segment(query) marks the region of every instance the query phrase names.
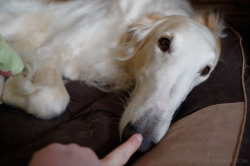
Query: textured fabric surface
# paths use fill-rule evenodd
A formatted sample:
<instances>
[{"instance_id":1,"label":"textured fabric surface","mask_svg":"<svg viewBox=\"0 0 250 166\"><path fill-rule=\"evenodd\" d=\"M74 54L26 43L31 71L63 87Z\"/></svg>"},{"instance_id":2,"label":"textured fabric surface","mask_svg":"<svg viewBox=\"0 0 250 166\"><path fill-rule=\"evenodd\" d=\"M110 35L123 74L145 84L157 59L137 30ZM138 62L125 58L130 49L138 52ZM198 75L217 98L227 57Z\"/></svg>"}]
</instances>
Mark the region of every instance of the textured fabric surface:
<instances>
[{"instance_id":1,"label":"textured fabric surface","mask_svg":"<svg viewBox=\"0 0 250 166\"><path fill-rule=\"evenodd\" d=\"M16 166L27 165L33 152L34 152L53 142L68 143L76 143L80 145L91 147L101 158L119 144L118 125L120 117L124 109L124 106L130 93L126 92L105 93L93 88L88 87L82 83L78 82L69 82L66 86L71 98L68 106L64 114L55 119L47 121L40 120L33 117L20 110L4 105L0 105L0 165ZM230 29L227 29L228 36L222 40L222 53L219 64L216 69L212 74L209 80L194 89L187 98L175 115L172 128L176 124L187 118L192 114L206 107L217 104L230 103L235 103L244 102L242 82L242 54L239 39ZM225 121L216 114L212 118L221 124ZM249 137L246 133L243 138L242 142L249 146ZM250 149L244 149L245 145L241 147L241 154L248 154ZM199 133L194 133L197 135L190 135L194 138L199 137ZM204 124L206 122L206 118L202 116ZM249 80L245 86L249 88ZM249 124L244 127L249 129ZM225 144L223 141L218 144ZM187 127L191 124L186 124ZM210 129L210 132L215 131ZM225 117L229 117L227 114ZM195 125L194 121L192 124Z\"/></svg>"},{"instance_id":2,"label":"textured fabric surface","mask_svg":"<svg viewBox=\"0 0 250 166\"><path fill-rule=\"evenodd\" d=\"M230 166L234 160L233 158L238 141L244 110L244 102L238 103L219 104L207 107L186 117L172 125L169 131L163 140L152 150L135 163L135 166L146 166L155 165L174 166L183 165L187 166L204 165L211 166L213 165Z\"/></svg>"}]
</instances>

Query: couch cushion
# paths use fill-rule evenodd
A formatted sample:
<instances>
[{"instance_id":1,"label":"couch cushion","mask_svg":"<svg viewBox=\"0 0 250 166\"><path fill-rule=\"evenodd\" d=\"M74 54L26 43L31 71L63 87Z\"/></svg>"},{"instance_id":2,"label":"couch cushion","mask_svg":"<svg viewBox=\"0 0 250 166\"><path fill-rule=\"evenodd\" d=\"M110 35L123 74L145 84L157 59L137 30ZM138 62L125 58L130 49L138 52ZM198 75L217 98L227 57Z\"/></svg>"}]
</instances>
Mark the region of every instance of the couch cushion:
<instances>
[{"instance_id":1,"label":"couch cushion","mask_svg":"<svg viewBox=\"0 0 250 166\"><path fill-rule=\"evenodd\" d=\"M133 165L140 166L154 165L175 166L179 165L194 166L206 165L210 166L215 165L226 165L228 166L232 164L241 127L244 111L244 102L237 103L233 103L213 105L200 110L174 123L165 137L155 148L140 159Z\"/></svg>"}]
</instances>

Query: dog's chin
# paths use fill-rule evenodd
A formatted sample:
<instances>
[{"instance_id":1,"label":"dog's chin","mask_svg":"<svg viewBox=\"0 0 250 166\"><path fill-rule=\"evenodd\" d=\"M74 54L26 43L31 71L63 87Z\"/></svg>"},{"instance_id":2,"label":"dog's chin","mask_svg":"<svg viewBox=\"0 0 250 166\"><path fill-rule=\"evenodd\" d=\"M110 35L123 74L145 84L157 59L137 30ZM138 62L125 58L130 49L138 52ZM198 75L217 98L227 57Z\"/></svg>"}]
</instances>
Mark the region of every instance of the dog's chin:
<instances>
[{"instance_id":1,"label":"dog's chin","mask_svg":"<svg viewBox=\"0 0 250 166\"><path fill-rule=\"evenodd\" d=\"M130 137L134 134L138 133L142 135L143 136L143 140L141 145L137 151L137 153L144 153L150 150L156 145L158 141L155 140L154 135L155 134L148 135L144 135L146 134L141 131L138 131L138 129L129 123L124 129L122 135L122 142L125 142Z\"/></svg>"},{"instance_id":2,"label":"dog's chin","mask_svg":"<svg viewBox=\"0 0 250 166\"><path fill-rule=\"evenodd\" d=\"M156 147L154 146L158 143L153 141L144 140L141 145L137 151L137 153L141 154L145 153L149 151L154 147Z\"/></svg>"}]
</instances>

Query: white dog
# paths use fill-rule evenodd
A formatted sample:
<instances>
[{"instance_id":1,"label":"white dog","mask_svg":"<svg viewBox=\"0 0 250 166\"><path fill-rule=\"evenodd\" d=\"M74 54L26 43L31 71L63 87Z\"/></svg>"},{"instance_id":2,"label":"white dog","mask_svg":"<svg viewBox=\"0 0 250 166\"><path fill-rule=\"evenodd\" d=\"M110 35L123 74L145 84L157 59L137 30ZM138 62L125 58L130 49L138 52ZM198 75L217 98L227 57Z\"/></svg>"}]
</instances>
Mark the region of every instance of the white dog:
<instances>
[{"instance_id":1,"label":"white dog","mask_svg":"<svg viewBox=\"0 0 250 166\"><path fill-rule=\"evenodd\" d=\"M220 39L222 35L223 25L217 15L211 12L202 14L194 11L188 2L181 0L21 0L1 0L0 5L0 32L6 40L21 56L25 63L25 70L19 76L9 78L6 83L3 98L5 103L22 109L31 114L42 119L50 119L60 115L65 109L69 101L69 96L64 86L62 77L72 80L81 80L104 91L111 91L131 87L135 87L130 101L121 119L120 126L120 132L122 139L127 139L132 133L141 133L145 139L139 151L143 152L148 150L155 144L159 142L168 130L172 116L191 90L197 85L206 80L216 65L220 54Z\"/></svg>"}]
</instances>

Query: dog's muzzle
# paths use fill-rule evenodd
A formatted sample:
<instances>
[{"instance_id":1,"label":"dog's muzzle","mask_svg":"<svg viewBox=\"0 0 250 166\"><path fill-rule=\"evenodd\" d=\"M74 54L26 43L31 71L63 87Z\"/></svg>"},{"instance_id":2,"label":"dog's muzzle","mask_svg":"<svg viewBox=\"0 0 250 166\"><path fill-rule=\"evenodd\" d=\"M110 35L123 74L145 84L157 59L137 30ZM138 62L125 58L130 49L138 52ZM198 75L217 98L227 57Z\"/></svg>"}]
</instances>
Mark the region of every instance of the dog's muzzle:
<instances>
[{"instance_id":1,"label":"dog's muzzle","mask_svg":"<svg viewBox=\"0 0 250 166\"><path fill-rule=\"evenodd\" d=\"M142 135L143 137L143 141L140 147L137 152L142 153L144 153L148 151L154 147L159 141L162 138L159 138L159 135L162 135L158 132L167 132L165 131L161 131L161 125L165 124L164 123L164 119L160 114L157 110L157 112L151 110L147 112L142 117L138 119L134 122L131 122L127 124L122 133L122 142L124 142L130 137L134 134L138 133Z\"/></svg>"},{"instance_id":2,"label":"dog's muzzle","mask_svg":"<svg viewBox=\"0 0 250 166\"><path fill-rule=\"evenodd\" d=\"M137 152L142 153L143 153L153 148L156 144L149 134L146 132L142 133L144 132L137 130L139 129L135 127L135 126L130 123L125 127L125 128L122 135L122 142L125 142L128 138L134 134L138 133L142 134L143 138L143 141L140 147Z\"/></svg>"}]
</instances>

